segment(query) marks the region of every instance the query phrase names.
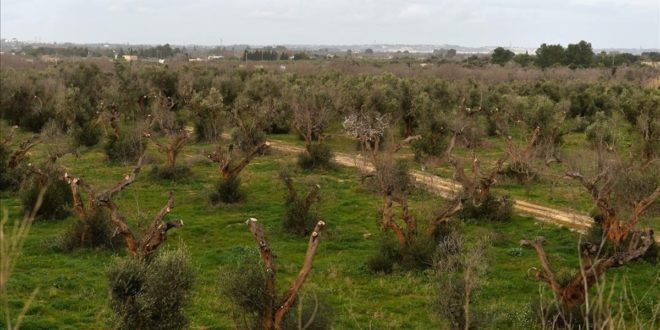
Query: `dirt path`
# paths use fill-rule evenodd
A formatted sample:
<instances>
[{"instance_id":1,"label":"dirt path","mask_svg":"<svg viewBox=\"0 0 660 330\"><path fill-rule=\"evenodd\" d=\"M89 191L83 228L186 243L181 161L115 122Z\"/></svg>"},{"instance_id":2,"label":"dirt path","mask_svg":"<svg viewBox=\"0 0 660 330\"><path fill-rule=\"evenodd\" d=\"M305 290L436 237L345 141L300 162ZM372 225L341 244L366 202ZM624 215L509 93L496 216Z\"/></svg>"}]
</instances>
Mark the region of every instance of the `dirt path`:
<instances>
[{"instance_id":1,"label":"dirt path","mask_svg":"<svg viewBox=\"0 0 660 330\"><path fill-rule=\"evenodd\" d=\"M570 210L561 210L540 205L527 201L517 199L514 202L514 207L517 212L521 214L531 216L538 220L564 226L576 231L583 232L594 224L592 217ZM450 198L461 189L460 184L452 180L447 179L431 174L416 170L412 170L411 173L415 178L418 185L430 192L445 198ZM351 155L343 153L335 153L335 161L342 166L355 167L366 170L373 170L373 166L363 158L358 155ZM277 150L294 153L304 152L304 148L292 145L279 141L273 140L269 140L271 147ZM660 232L655 237L656 242L660 242Z\"/></svg>"}]
</instances>

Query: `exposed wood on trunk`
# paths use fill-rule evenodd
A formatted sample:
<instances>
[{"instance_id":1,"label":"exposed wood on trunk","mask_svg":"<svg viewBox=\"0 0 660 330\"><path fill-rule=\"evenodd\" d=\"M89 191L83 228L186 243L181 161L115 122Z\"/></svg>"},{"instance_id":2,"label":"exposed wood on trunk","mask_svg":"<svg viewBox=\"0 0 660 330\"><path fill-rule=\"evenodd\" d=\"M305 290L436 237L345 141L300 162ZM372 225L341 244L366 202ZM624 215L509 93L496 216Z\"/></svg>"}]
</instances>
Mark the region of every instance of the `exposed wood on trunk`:
<instances>
[{"instance_id":1,"label":"exposed wood on trunk","mask_svg":"<svg viewBox=\"0 0 660 330\"><path fill-rule=\"evenodd\" d=\"M113 186L99 193L81 178L70 175L68 172L65 172L64 179L69 185L71 189L73 200L73 208L78 220L85 222L89 216L98 211L99 206L106 204L120 191L133 182L140 171L142 164L143 156L141 156L136 165L129 174L126 174L124 178ZM83 244L85 240L85 231L82 231L79 243ZM87 204L83 203L81 189L87 196Z\"/></svg>"},{"instance_id":2,"label":"exposed wood on trunk","mask_svg":"<svg viewBox=\"0 0 660 330\"><path fill-rule=\"evenodd\" d=\"M165 222L163 218L170 213L174 203L174 196L170 191L168 194L168 200L166 204L158 213L154 218L146 230L144 231L138 240L128 224L126 218L119 211L118 207L111 199L102 201L103 205L111 211L111 218L116 227L118 232L124 237L127 249L132 256L144 260L148 260L161 244L166 240L168 231L173 228L178 228L183 226L183 221L179 219Z\"/></svg>"},{"instance_id":3,"label":"exposed wood on trunk","mask_svg":"<svg viewBox=\"0 0 660 330\"><path fill-rule=\"evenodd\" d=\"M265 267L267 295L266 308L262 317L262 328L265 330L275 329L277 330L282 329L282 324L287 313L295 301L299 290L305 281L311 270L314 256L320 240L320 234L325 226L325 221L319 221L310 236L307 249L301 269L284 296L281 303L277 303L276 271L273 259L273 254L265 237L263 226L254 218L250 218L246 222L259 247L260 255Z\"/></svg>"},{"instance_id":4,"label":"exposed wood on trunk","mask_svg":"<svg viewBox=\"0 0 660 330\"><path fill-rule=\"evenodd\" d=\"M156 145L158 150L166 156L166 166L171 167L175 166L177 158L179 154L190 138L189 132L184 129L175 132L167 130L168 141L169 140L167 144L162 144L159 140L155 138L153 134L149 132L145 132L144 136L150 139Z\"/></svg>"},{"instance_id":5,"label":"exposed wood on trunk","mask_svg":"<svg viewBox=\"0 0 660 330\"><path fill-rule=\"evenodd\" d=\"M212 153L206 155L210 160L218 164L218 167L223 179L227 179L231 177L236 176L250 163L253 158L262 153L269 148L270 144L268 142L264 142L255 147L242 158L236 165L232 166L232 162L234 161L234 154L235 150L232 144L225 148L220 145L219 144L217 149Z\"/></svg>"},{"instance_id":6,"label":"exposed wood on trunk","mask_svg":"<svg viewBox=\"0 0 660 330\"><path fill-rule=\"evenodd\" d=\"M521 240L521 245L531 247L535 249L540 260L542 269L537 271L535 276L540 281L548 283L551 288L562 303L563 307L569 310L579 307L585 302L587 292L609 268L619 267L624 265L631 261L642 257L654 243L652 229L644 232L636 232L631 243L625 251L618 251L609 256L600 257L598 247L592 244L583 244L581 247L581 256L582 262L580 271L565 284L561 284L557 279L551 267L543 246L544 238L540 236L533 240Z\"/></svg>"},{"instance_id":7,"label":"exposed wood on trunk","mask_svg":"<svg viewBox=\"0 0 660 330\"><path fill-rule=\"evenodd\" d=\"M35 146L40 143L39 136L34 136L27 139L21 143L17 150L13 152L7 164L8 168L13 169L17 167L25 158L29 150Z\"/></svg>"},{"instance_id":8,"label":"exposed wood on trunk","mask_svg":"<svg viewBox=\"0 0 660 330\"><path fill-rule=\"evenodd\" d=\"M602 227L608 239L617 245L621 244L627 238L641 218L643 214L660 196L660 187L656 187L654 191L646 197L635 203L630 216L626 219L620 219L610 197L613 187L613 180L607 169L592 179L587 179L581 174L577 172L566 172L567 176L576 180L582 184L590 194L600 214L603 218Z\"/></svg>"}]
</instances>

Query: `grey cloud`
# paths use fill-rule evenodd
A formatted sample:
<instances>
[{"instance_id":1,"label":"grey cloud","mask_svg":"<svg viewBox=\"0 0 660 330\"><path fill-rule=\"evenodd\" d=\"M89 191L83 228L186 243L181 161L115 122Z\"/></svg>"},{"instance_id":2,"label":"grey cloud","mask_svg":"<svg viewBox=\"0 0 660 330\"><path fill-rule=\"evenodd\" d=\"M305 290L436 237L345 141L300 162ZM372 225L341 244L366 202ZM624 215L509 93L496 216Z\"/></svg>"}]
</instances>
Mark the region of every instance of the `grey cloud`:
<instances>
[{"instance_id":1,"label":"grey cloud","mask_svg":"<svg viewBox=\"0 0 660 330\"><path fill-rule=\"evenodd\" d=\"M660 47L660 3L656 0L550 0L542 1L520 0L465 0L461 1L435 0L406 1L398 0L275 0L265 1L245 0L241 1L131 0L54 0L48 1L26 0L1 0L0 5L0 33L3 38L15 37L26 40L38 39L51 41L201 44L218 44L221 38L226 43L273 44L349 44L378 42L383 43L451 43L469 46L496 45L536 46L542 42L567 43L584 39L592 42L596 48L617 47Z\"/></svg>"}]
</instances>

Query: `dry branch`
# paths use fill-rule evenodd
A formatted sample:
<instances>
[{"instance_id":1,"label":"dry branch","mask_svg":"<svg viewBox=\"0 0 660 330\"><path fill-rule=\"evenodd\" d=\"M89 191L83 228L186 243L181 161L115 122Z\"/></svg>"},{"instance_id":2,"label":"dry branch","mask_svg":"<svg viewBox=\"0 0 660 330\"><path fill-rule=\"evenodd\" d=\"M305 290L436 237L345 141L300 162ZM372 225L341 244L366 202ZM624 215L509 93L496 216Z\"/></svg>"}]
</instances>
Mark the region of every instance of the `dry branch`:
<instances>
[{"instance_id":1,"label":"dry branch","mask_svg":"<svg viewBox=\"0 0 660 330\"><path fill-rule=\"evenodd\" d=\"M320 240L320 234L325 226L325 222L321 220L316 225L310 236L307 249L301 269L284 296L281 303L277 304L276 301L277 290L276 285L276 271L273 260L273 254L265 237L263 226L254 218L250 218L246 222L259 247L260 255L265 267L267 296L266 307L262 316L262 326L264 330L273 329L281 330L284 318L295 300L299 290L305 281L311 270L314 256Z\"/></svg>"}]
</instances>

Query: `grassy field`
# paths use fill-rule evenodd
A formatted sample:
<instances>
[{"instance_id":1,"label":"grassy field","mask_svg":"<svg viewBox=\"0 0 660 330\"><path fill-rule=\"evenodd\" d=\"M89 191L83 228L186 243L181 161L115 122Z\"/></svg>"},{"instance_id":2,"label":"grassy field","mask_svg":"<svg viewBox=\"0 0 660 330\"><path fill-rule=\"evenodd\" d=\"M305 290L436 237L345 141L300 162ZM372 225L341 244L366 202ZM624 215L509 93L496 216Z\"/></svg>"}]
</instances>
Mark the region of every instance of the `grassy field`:
<instances>
[{"instance_id":1,"label":"grassy field","mask_svg":"<svg viewBox=\"0 0 660 330\"><path fill-rule=\"evenodd\" d=\"M356 169L340 167L331 171L303 171L295 168L295 156L274 153L255 159L240 176L248 199L243 203L212 208L206 200L217 179L216 167L199 157L202 150L212 149L207 145L191 145L184 150L181 161L192 165L194 176L185 182L173 183L150 178L147 173L153 164L160 164L158 156L149 150L151 164L145 167L135 183L120 193L117 202L133 225L145 224L165 204L167 191L173 191L178 200L169 218L181 218L186 222L183 228L171 231L163 249L185 246L197 270L197 279L187 313L193 329L232 329L231 303L219 294L222 269L243 247L255 248L255 243L244 222L249 217L255 217L264 223L270 243L277 256L279 289L284 290L299 268L306 248L306 239L284 233L281 228L286 190L277 176L281 168L292 168L296 184L317 183L322 187L319 209L328 226L316 255L313 270L302 291L316 293L327 301L333 309L333 327L337 329L415 329L446 328L448 324L436 313L434 301L442 297L435 289L433 272L396 272L389 275L370 273L364 263L380 243L376 215L382 202L379 196L360 185ZM69 218L62 221L41 221L34 224L9 286L10 309L15 313L36 287L40 290L23 324L23 329L85 329L108 328L110 312L105 272L114 259L124 257L125 251L78 250L71 253L58 252L52 248L53 243L73 220ZM474 220L465 221L461 226L470 241L490 233L495 236L490 255L490 265L483 290L474 299L475 308L492 315L491 328L529 328L531 316L528 311L531 301L539 295L539 283L527 272L538 265L537 255L530 249L519 249L519 239L546 236L548 255L559 274L576 268L577 235L567 230L517 215L512 221L505 223L491 223ZM625 281L640 300L640 310L646 318L660 294L660 270L642 261L608 272L606 281L620 285ZM101 150L98 146L76 157L67 154L60 162L68 171L83 177L94 186L108 187L130 170L130 166L108 165ZM443 201L422 191L415 191L410 205L420 219L427 219L432 210L442 205ZM21 217L18 195L3 193L2 207L8 209L11 220ZM337 139L332 142L339 151L355 150L350 141ZM550 195L540 185L533 190L542 201ZM35 159L44 154L46 146L40 145L30 156ZM503 185L506 192L517 192L519 187ZM298 144L292 135L277 137Z\"/></svg>"}]
</instances>

